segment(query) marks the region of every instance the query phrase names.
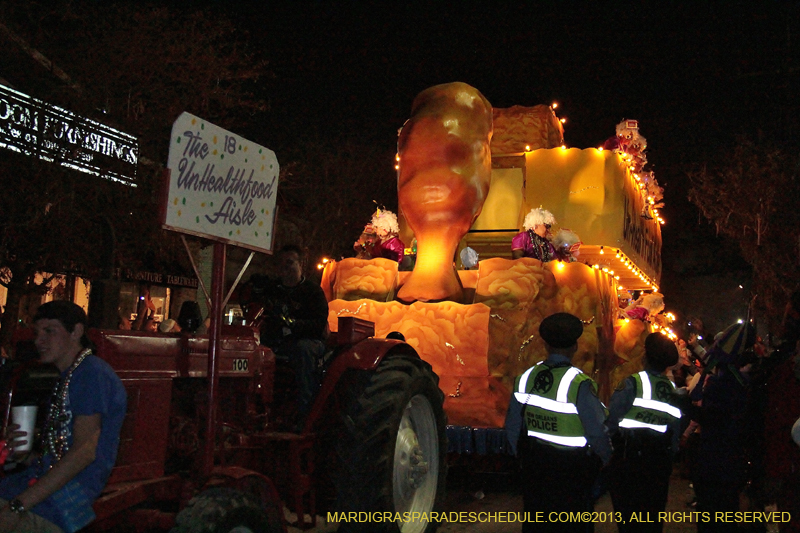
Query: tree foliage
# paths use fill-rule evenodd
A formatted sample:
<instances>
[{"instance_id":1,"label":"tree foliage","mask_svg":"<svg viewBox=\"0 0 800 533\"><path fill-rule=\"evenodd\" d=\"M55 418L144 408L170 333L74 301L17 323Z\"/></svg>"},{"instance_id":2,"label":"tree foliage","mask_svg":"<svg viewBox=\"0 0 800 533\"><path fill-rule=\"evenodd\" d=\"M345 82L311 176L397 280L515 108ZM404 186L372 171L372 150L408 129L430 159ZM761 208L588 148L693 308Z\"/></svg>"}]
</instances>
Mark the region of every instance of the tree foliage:
<instances>
[{"instance_id":1,"label":"tree foliage","mask_svg":"<svg viewBox=\"0 0 800 533\"><path fill-rule=\"evenodd\" d=\"M396 175L393 167L394 159L394 146L384 147L365 143L357 139L328 139L311 136L297 140L294 150L287 151L281 173L281 181L278 192L278 205L277 238L280 244L291 242L305 247L313 261L323 256L334 258L353 256L353 244L378 206L396 211L397 200Z\"/></svg>"},{"instance_id":2,"label":"tree foliage","mask_svg":"<svg viewBox=\"0 0 800 533\"><path fill-rule=\"evenodd\" d=\"M790 293L800 287L800 215L797 208L800 191L798 180L798 159L796 155L776 147L743 140L721 161L690 173L691 186L688 198L695 204L706 219L715 226L718 233L728 236L738 242L743 258L753 267L754 287L757 305L774 325L782 315L783 307Z\"/></svg>"},{"instance_id":3,"label":"tree foliage","mask_svg":"<svg viewBox=\"0 0 800 533\"><path fill-rule=\"evenodd\" d=\"M0 2L0 22L5 30L0 39L4 54L2 76L17 88L37 98L113 126L138 137L140 154L136 189L5 151L0 152L0 184L6 193L0 200L0 282L9 288L8 309L0 331L0 343L6 345L21 294L47 290L33 283L33 273L39 271L80 273L88 276L103 275L112 266L172 270L186 268L185 254L174 236L160 229L158 214L159 189L168 151L171 125L181 112L187 111L235 132L249 127L267 107L255 84L267 77L266 61L246 46L246 37L224 18L201 11L181 12L138 2L83 2L57 1ZM53 65L50 69L41 68L43 63L40 53Z\"/></svg>"}]
</instances>

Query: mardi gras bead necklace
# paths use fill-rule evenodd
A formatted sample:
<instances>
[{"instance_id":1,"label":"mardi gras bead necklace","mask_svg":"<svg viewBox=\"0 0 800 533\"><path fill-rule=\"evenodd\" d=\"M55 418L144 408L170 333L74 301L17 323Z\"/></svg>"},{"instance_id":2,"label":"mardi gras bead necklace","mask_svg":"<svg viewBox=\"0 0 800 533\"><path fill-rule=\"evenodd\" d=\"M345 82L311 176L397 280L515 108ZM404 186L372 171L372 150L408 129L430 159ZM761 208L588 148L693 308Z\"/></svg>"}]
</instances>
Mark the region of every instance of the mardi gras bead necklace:
<instances>
[{"instance_id":1,"label":"mardi gras bead necklace","mask_svg":"<svg viewBox=\"0 0 800 533\"><path fill-rule=\"evenodd\" d=\"M51 396L50 406L45 425L45 430L43 436L43 442L44 454L51 454L55 460L50 463L51 466L60 460L69 448L68 439L69 428L68 426L69 414L65 412L71 378L75 370L83 361L87 355L91 354L91 349L87 348L79 354L64 376L56 385Z\"/></svg>"}]
</instances>

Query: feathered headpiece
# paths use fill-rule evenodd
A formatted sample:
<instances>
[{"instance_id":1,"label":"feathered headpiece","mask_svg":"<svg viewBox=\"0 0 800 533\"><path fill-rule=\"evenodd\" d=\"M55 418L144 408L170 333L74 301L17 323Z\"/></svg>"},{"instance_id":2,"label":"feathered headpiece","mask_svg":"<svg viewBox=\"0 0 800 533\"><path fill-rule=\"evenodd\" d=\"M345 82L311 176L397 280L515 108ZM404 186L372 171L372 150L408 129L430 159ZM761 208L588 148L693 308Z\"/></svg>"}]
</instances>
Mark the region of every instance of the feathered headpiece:
<instances>
[{"instance_id":1,"label":"feathered headpiece","mask_svg":"<svg viewBox=\"0 0 800 533\"><path fill-rule=\"evenodd\" d=\"M392 212L388 210L378 208L372 217L371 221L374 228L384 230L391 234L395 234L399 232L399 226L397 220L397 216Z\"/></svg>"},{"instance_id":2,"label":"feathered headpiece","mask_svg":"<svg viewBox=\"0 0 800 533\"><path fill-rule=\"evenodd\" d=\"M641 300L641 306L647 308L650 315L656 315L662 311L665 307L665 305L662 294L655 292L653 293L645 294Z\"/></svg>"},{"instance_id":3,"label":"feathered headpiece","mask_svg":"<svg viewBox=\"0 0 800 533\"><path fill-rule=\"evenodd\" d=\"M532 229L535 225L552 225L556 223L556 221L552 213L540 207L531 210L526 216L523 223L523 228L526 230Z\"/></svg>"}]
</instances>

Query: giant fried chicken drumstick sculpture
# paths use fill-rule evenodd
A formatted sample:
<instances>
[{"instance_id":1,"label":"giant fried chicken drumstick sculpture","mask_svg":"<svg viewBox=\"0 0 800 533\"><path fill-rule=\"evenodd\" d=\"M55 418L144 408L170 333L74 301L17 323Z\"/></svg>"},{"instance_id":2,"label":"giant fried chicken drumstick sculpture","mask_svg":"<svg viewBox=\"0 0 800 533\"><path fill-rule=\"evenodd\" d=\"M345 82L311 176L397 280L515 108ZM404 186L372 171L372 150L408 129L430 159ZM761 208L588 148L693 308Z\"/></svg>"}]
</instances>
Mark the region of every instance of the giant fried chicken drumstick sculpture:
<instances>
[{"instance_id":1,"label":"giant fried chicken drumstick sculpture","mask_svg":"<svg viewBox=\"0 0 800 533\"><path fill-rule=\"evenodd\" d=\"M462 288L456 275L453 262L458 242L465 235L480 212L489 189L491 174L490 142L492 134L492 106L477 89L463 83L456 82L431 87L418 95L412 105L412 115L400 132L398 142L399 167L398 182L399 207L417 240L417 257L414 269L398 292L398 299L405 302L451 300L461 302Z\"/></svg>"}]
</instances>

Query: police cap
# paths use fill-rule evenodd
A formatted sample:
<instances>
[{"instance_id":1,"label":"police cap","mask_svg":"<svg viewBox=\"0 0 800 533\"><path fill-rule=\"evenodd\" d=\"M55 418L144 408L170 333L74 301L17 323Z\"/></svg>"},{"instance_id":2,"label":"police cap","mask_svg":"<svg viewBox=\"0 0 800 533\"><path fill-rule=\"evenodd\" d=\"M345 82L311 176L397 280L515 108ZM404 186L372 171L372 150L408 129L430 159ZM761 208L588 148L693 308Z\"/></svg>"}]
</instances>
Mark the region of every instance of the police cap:
<instances>
[{"instance_id":1,"label":"police cap","mask_svg":"<svg viewBox=\"0 0 800 533\"><path fill-rule=\"evenodd\" d=\"M539 327L539 331L540 335L545 342L552 347L557 348L567 348L576 344L578 339L583 334L583 324L581 320L572 314L566 313L556 313L545 318L541 323Z\"/></svg>"}]
</instances>

